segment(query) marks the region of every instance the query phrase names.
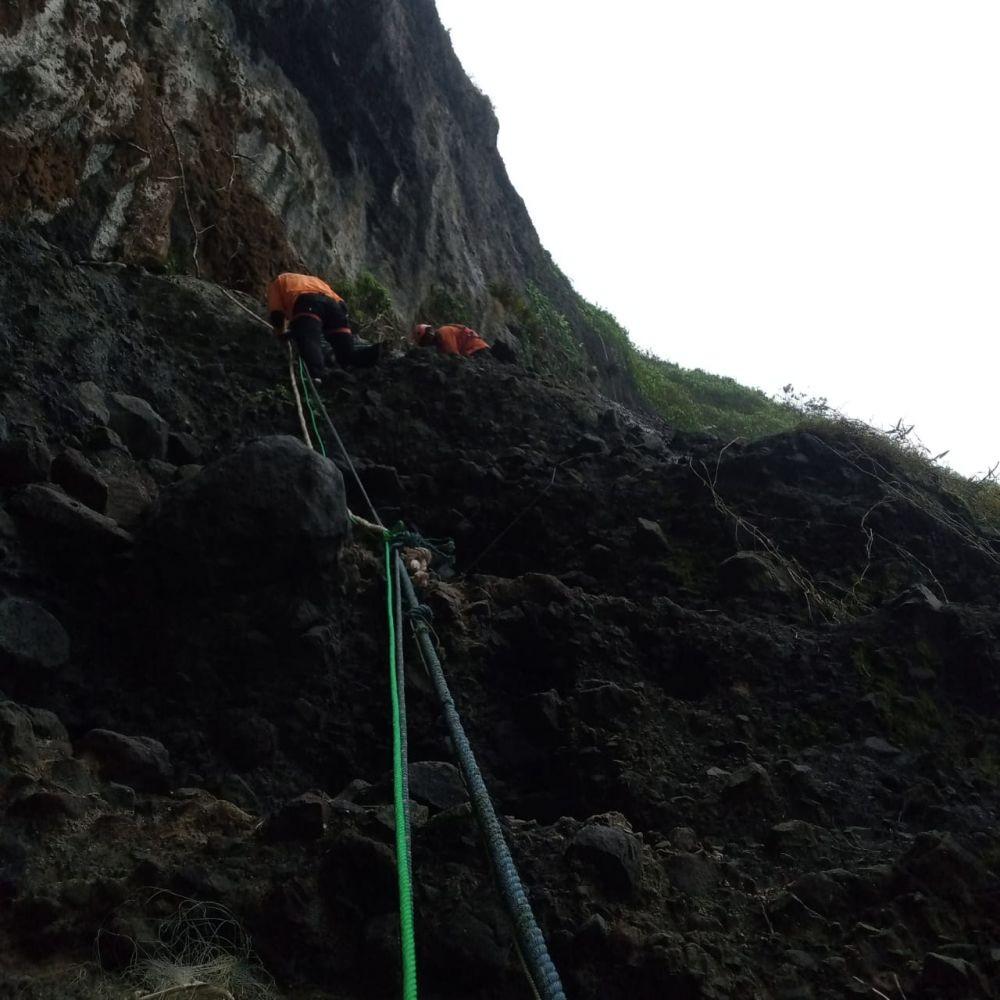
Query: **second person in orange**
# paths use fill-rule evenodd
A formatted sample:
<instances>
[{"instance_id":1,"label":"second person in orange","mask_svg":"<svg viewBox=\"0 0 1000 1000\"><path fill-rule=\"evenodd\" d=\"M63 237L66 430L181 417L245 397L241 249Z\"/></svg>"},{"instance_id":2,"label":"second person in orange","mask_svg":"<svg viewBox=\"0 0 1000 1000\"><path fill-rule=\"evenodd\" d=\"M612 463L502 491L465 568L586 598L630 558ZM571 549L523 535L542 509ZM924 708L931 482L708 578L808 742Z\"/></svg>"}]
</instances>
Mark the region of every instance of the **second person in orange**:
<instances>
[{"instance_id":1,"label":"second person in orange","mask_svg":"<svg viewBox=\"0 0 1000 1000\"><path fill-rule=\"evenodd\" d=\"M490 353L490 347L478 334L475 330L465 326L456 324L447 324L435 329L429 324L417 324L413 329L411 335L413 342L419 346L434 346L440 354L467 357L487 357Z\"/></svg>"}]
</instances>

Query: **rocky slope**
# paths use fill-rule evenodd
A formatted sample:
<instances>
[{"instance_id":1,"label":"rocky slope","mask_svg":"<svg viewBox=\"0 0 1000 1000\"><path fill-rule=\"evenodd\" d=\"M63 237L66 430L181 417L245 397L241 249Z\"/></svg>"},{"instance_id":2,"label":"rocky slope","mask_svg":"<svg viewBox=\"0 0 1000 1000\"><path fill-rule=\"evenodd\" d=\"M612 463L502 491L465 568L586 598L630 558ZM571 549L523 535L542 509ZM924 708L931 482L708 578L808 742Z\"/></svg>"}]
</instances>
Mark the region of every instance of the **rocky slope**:
<instances>
[{"instance_id":1,"label":"rocky slope","mask_svg":"<svg viewBox=\"0 0 1000 1000\"><path fill-rule=\"evenodd\" d=\"M426 588L454 690L571 998L686 998L995 997L1000 963L998 588L1000 541L979 529L956 499L864 455L851 440L800 433L743 445L683 436L641 420L596 392L542 379L515 365L458 363L418 353L394 356L375 371L333 374L322 391L381 514L456 541L456 562ZM0 977L5 995L40 998L132 995L145 959L185 963L153 938L180 898L225 906L251 941L264 994L243 980L235 995L355 1000L394 995L397 972L385 635L378 558L348 529L344 505L364 509L348 477L292 439L298 430L279 348L211 282L79 262L35 233L2 233L0 425L0 731L3 832L0 842ZM504 998L528 994L434 704L419 667L411 663L409 682L418 947L423 995Z\"/></svg>"},{"instance_id":2,"label":"rocky slope","mask_svg":"<svg viewBox=\"0 0 1000 1000\"><path fill-rule=\"evenodd\" d=\"M466 363L396 350L374 371L330 374L322 391L382 517L456 543L424 589L460 708L571 1000L660 999L997 998L1000 978L1000 682L1000 544L947 489L842 432L793 433L748 444L683 434L621 405L634 397L617 357L545 254L495 151L496 118L460 68L430 0L197 0L18 0L0 5L0 995L43 1000L146 995L198 979L226 985L236 999L362 1000L399 994L385 631L379 558L347 522L365 503L344 467L300 445L284 354L248 314L267 275L292 265L346 278L374 270L407 320L441 288L469 300L484 331L518 333L507 290L537 284L591 353L594 383L568 384L516 364ZM427 680L416 662L408 674L419 971L423 996L495 999L529 995Z\"/></svg>"}]
</instances>

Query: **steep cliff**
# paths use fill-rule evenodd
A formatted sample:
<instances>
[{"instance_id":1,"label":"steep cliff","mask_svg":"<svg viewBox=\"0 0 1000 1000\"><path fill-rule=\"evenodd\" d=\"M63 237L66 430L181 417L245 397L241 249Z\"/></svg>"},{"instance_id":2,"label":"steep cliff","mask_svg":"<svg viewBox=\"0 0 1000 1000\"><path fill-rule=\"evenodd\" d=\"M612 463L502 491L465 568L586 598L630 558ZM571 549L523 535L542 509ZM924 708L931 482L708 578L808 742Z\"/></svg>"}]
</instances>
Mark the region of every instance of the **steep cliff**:
<instances>
[{"instance_id":1,"label":"steep cliff","mask_svg":"<svg viewBox=\"0 0 1000 1000\"><path fill-rule=\"evenodd\" d=\"M204 276L256 294L277 270L298 268L349 279L370 270L387 286L401 318L408 322L436 287L469 304L471 321L493 335L510 319L490 288L522 288L531 281L570 313L576 337L597 347L600 340L576 312L576 295L545 255L522 202L512 187L496 147L497 122L488 99L473 86L460 66L431 0L307 0L301 3L153 0L53 0L9 7L0 36L0 218L33 221L80 258L120 261ZM609 357L606 343L596 355L605 371Z\"/></svg>"}]
</instances>

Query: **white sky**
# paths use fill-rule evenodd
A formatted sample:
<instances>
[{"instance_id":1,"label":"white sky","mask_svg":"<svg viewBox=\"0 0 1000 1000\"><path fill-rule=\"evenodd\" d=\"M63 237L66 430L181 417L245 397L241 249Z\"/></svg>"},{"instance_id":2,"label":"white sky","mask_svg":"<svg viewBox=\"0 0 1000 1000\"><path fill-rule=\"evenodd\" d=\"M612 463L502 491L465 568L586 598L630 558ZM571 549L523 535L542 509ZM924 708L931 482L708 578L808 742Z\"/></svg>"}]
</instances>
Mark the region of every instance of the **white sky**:
<instances>
[{"instance_id":1,"label":"white sky","mask_svg":"<svg viewBox=\"0 0 1000 1000\"><path fill-rule=\"evenodd\" d=\"M994 391L1000 350L1000 2L989 0L577 0L438 0L439 13L469 74L494 102L500 122L500 151L547 248L581 293L616 314L638 344L680 364L725 374L774 394L787 382L828 399L849 414L887 426L903 416L934 452L952 449L945 462L969 475L1000 459Z\"/></svg>"}]
</instances>

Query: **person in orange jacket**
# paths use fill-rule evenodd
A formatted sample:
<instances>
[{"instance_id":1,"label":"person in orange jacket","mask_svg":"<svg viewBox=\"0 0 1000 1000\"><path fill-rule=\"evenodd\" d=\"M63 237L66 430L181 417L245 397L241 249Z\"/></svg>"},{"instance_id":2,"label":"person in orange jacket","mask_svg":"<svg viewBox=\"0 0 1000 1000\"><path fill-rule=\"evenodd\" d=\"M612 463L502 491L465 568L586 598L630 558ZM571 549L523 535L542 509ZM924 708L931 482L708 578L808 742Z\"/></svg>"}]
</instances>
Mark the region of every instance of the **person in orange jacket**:
<instances>
[{"instance_id":1,"label":"person in orange jacket","mask_svg":"<svg viewBox=\"0 0 1000 1000\"><path fill-rule=\"evenodd\" d=\"M322 338L329 343L339 364L343 366L370 367L378 361L379 344L359 346L352 332L345 302L329 285L317 277L292 273L282 273L270 283L267 291L269 319L276 337L291 337L313 378L318 380L324 369Z\"/></svg>"},{"instance_id":2,"label":"person in orange jacket","mask_svg":"<svg viewBox=\"0 0 1000 1000\"><path fill-rule=\"evenodd\" d=\"M489 357L491 348L475 331L468 327L456 324L447 324L436 329L429 324L416 324L411 332L412 340L418 346L433 346L442 354L466 357Z\"/></svg>"}]
</instances>

